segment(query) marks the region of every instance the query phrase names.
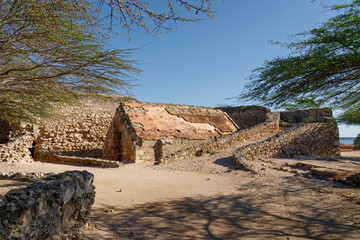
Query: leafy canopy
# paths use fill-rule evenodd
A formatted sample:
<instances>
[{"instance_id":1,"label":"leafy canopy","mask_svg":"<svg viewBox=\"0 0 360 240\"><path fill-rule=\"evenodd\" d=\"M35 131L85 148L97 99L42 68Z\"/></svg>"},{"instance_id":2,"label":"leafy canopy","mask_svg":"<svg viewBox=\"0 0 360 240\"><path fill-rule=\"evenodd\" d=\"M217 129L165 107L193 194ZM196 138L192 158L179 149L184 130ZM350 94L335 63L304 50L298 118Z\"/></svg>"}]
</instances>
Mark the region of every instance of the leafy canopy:
<instances>
[{"instance_id":1,"label":"leafy canopy","mask_svg":"<svg viewBox=\"0 0 360 240\"><path fill-rule=\"evenodd\" d=\"M307 102L317 106L323 105L345 109L354 109L360 113L360 57L359 53L360 49L360 0L354 0L348 4L331 6L331 10L339 12L336 16L331 18L320 26L309 31L297 35L297 39L293 42L279 44L292 50L293 54L286 57L277 57L270 61L266 61L263 66L254 70L249 83L244 89L243 93L238 96L238 100L259 100L269 106L281 108L291 104L296 106L299 102ZM358 118L356 123L360 123Z\"/></svg>"},{"instance_id":2,"label":"leafy canopy","mask_svg":"<svg viewBox=\"0 0 360 240\"><path fill-rule=\"evenodd\" d=\"M195 15L202 14L210 17L211 0L179 0L159 1L166 4L156 11L150 9L149 4L141 0L123 0L119 1L105 0L98 1L80 0L0 0L0 119L5 119L11 121L25 120L34 121L39 117L49 116L52 104L58 102L74 102L77 93L110 94L118 94L128 90L134 83L135 77L140 71L137 67L135 62L129 58L130 51L122 49L112 49L106 45L106 39L110 37L112 24L119 23L128 32L133 28L138 28L155 35L160 33L161 29L169 30L173 29L173 24L180 21L191 22L200 20ZM182 15L178 14L178 9L186 9L186 14Z\"/></svg>"}]
</instances>

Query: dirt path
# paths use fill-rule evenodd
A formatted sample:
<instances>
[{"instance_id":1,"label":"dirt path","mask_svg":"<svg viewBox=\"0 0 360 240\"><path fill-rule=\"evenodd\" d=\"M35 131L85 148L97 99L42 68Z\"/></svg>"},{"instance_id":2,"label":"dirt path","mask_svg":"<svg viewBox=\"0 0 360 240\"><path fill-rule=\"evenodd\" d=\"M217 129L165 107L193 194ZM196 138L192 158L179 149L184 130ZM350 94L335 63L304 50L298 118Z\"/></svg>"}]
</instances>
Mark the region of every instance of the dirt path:
<instances>
[{"instance_id":1,"label":"dirt path","mask_svg":"<svg viewBox=\"0 0 360 240\"><path fill-rule=\"evenodd\" d=\"M38 163L32 164L0 164L0 170L6 172L24 170L28 172L59 172L76 169L89 171L95 174L96 199L91 216L91 220L95 227L90 227L85 230L84 239L360 239L360 190L323 180L305 178L294 173L274 169L274 165L295 161L294 159L270 159L257 163L264 167L256 174L234 169L231 160L231 151L224 151L218 154L205 155L199 158L178 161L164 165L132 164L118 169L71 166ZM308 162L319 161L315 159L302 159Z\"/></svg>"}]
</instances>

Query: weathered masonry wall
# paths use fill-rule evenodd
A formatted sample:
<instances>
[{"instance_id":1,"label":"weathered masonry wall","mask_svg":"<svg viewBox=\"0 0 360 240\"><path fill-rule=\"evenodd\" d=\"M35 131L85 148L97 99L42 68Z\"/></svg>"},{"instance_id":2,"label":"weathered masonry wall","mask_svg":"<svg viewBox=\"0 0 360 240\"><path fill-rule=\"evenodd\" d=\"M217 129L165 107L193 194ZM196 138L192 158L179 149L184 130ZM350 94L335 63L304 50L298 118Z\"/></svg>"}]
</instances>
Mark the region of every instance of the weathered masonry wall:
<instances>
[{"instance_id":1,"label":"weathered masonry wall","mask_svg":"<svg viewBox=\"0 0 360 240\"><path fill-rule=\"evenodd\" d=\"M59 152L66 155L88 157L101 157L101 154L105 138L116 109L125 97L117 96L105 96L96 99L92 96L86 95L80 95L80 104L75 106L64 105L56 105L57 111L61 118L54 120L49 120L43 121L44 128L40 130L40 135L37 142L40 146L38 151L51 152Z\"/></svg>"},{"instance_id":2,"label":"weathered masonry wall","mask_svg":"<svg viewBox=\"0 0 360 240\"><path fill-rule=\"evenodd\" d=\"M160 161L163 156L171 155L171 154L183 149L186 149L192 147L197 146L208 141L204 139L197 140L199 139L194 139L172 138L162 138L158 140L142 140L141 145L136 147L136 162L147 161Z\"/></svg>"},{"instance_id":3,"label":"weathered masonry wall","mask_svg":"<svg viewBox=\"0 0 360 240\"><path fill-rule=\"evenodd\" d=\"M283 131L264 141L244 146L235 151L234 156L234 163L236 164L244 158L248 160L262 158L260 157L288 156L292 157L296 155L322 155L336 157L340 157L339 133L337 125L335 121L328 121L330 122L306 123L298 124Z\"/></svg>"},{"instance_id":4,"label":"weathered masonry wall","mask_svg":"<svg viewBox=\"0 0 360 240\"><path fill-rule=\"evenodd\" d=\"M270 112L270 110L264 107L260 106L239 106L235 107L223 107L217 108L227 113L240 129L244 129L252 127L265 121L268 113Z\"/></svg>"},{"instance_id":5,"label":"weathered masonry wall","mask_svg":"<svg viewBox=\"0 0 360 240\"><path fill-rule=\"evenodd\" d=\"M30 155L31 153L29 149L33 147L33 143L36 138L38 134L38 129L37 125L30 124L24 123L15 124L11 124L5 121L0 121L1 126L0 137L0 162L12 162L29 161L33 161Z\"/></svg>"},{"instance_id":6,"label":"weathered masonry wall","mask_svg":"<svg viewBox=\"0 0 360 240\"><path fill-rule=\"evenodd\" d=\"M163 138L158 141L159 151L160 151L159 155L156 159L156 161L160 161L163 157L168 156L180 150L187 149L204 143L209 141L208 139L206 140L201 140L183 139L179 139Z\"/></svg>"},{"instance_id":7,"label":"weathered masonry wall","mask_svg":"<svg viewBox=\"0 0 360 240\"><path fill-rule=\"evenodd\" d=\"M107 167L118 168L124 165L120 162L116 161L112 161L99 158L78 157L76 156L67 156L61 155L54 153L41 152L39 157L37 158L40 158L42 162L56 163L63 164L83 165L90 166L98 166Z\"/></svg>"},{"instance_id":8,"label":"weathered masonry wall","mask_svg":"<svg viewBox=\"0 0 360 240\"><path fill-rule=\"evenodd\" d=\"M325 122L332 118L333 118L332 109L328 108L323 108L321 109L310 109L306 110L286 111L280 112L280 118L282 121L289 122Z\"/></svg>"},{"instance_id":9,"label":"weathered masonry wall","mask_svg":"<svg viewBox=\"0 0 360 240\"><path fill-rule=\"evenodd\" d=\"M64 239L63 234L80 240L80 228L87 222L91 207L94 202L95 195L93 183L93 175L86 171L70 171L45 178L41 181L35 183L26 188L10 190L5 197L0 203L0 239Z\"/></svg>"},{"instance_id":10,"label":"weathered masonry wall","mask_svg":"<svg viewBox=\"0 0 360 240\"><path fill-rule=\"evenodd\" d=\"M217 139L211 140L195 147L192 147L178 151L169 155L165 156L161 159L161 162L167 162L179 159L185 158L189 158L200 155L205 152L209 150L220 150L236 146L236 144L241 143L251 138L261 136L270 132L278 131L279 125L280 113L273 112L268 112L266 115L266 119L265 121L250 128L238 131L234 133Z\"/></svg>"}]
</instances>

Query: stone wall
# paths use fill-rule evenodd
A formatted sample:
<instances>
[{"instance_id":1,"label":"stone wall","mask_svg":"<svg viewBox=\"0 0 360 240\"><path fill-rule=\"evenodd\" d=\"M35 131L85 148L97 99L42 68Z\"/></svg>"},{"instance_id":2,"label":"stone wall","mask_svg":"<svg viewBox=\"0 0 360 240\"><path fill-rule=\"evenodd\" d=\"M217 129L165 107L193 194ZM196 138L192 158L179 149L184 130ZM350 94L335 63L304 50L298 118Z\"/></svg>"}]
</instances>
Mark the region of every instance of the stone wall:
<instances>
[{"instance_id":1,"label":"stone wall","mask_svg":"<svg viewBox=\"0 0 360 240\"><path fill-rule=\"evenodd\" d=\"M260 106L239 106L235 107L221 107L217 108L227 113L240 129L244 129L252 127L265 121L267 113L271 111L270 110L264 107Z\"/></svg>"},{"instance_id":2,"label":"stone wall","mask_svg":"<svg viewBox=\"0 0 360 240\"><path fill-rule=\"evenodd\" d=\"M123 163L117 161L103 160L105 159L95 158L82 157L72 156L65 156L52 153L44 152L39 152L38 157L39 158L40 158L42 162L56 163L63 164L70 164L86 166L92 166L111 167L118 168L123 166Z\"/></svg>"},{"instance_id":3,"label":"stone wall","mask_svg":"<svg viewBox=\"0 0 360 240\"><path fill-rule=\"evenodd\" d=\"M280 112L280 118L282 121L289 122L324 122L328 121L328 119L333 117L332 110L333 109L327 108L323 108L321 109L312 109L304 110L286 111Z\"/></svg>"},{"instance_id":4,"label":"stone wall","mask_svg":"<svg viewBox=\"0 0 360 240\"><path fill-rule=\"evenodd\" d=\"M160 153L158 158L155 160L160 161L164 156L168 156L180 150L186 149L197 146L209 141L209 139L207 140L184 139L174 138L176 139L166 138L168 139L163 138L159 140L159 148L161 152Z\"/></svg>"},{"instance_id":5,"label":"stone wall","mask_svg":"<svg viewBox=\"0 0 360 240\"><path fill-rule=\"evenodd\" d=\"M188 158L201 155L207 151L213 151L220 150L236 146L238 144L250 139L265 135L265 134L279 130L279 125L280 113L273 112L268 112L266 115L266 119L265 121L250 128L238 131L234 133L217 139L211 140L205 143L199 145L195 147L192 147L178 151L169 155L163 157L160 161L163 162L167 162L172 161L177 159Z\"/></svg>"},{"instance_id":6,"label":"stone wall","mask_svg":"<svg viewBox=\"0 0 360 240\"><path fill-rule=\"evenodd\" d=\"M11 124L5 121L1 121L1 129L0 158L0 162L11 162L32 161L31 153L29 149L33 147L33 143L36 138L38 133L38 129L37 125L25 123Z\"/></svg>"},{"instance_id":7,"label":"stone wall","mask_svg":"<svg viewBox=\"0 0 360 240\"><path fill-rule=\"evenodd\" d=\"M162 138L158 140L149 140L145 139L141 141L141 145L136 147L136 162L147 161L160 161L163 156L170 155L180 150L185 149L192 147L197 146L208 141L204 139L197 140L199 139L194 139L172 138Z\"/></svg>"},{"instance_id":8,"label":"stone wall","mask_svg":"<svg viewBox=\"0 0 360 240\"><path fill-rule=\"evenodd\" d=\"M5 197L0 203L0 239L33 239L37 240L44 239L65 239L65 235L69 239L80 238L79 234L82 226L88 221L87 217L94 202L95 195L93 183L93 175L86 171L70 171L45 178L43 181L37 182L28 187L20 189L15 189L8 192Z\"/></svg>"},{"instance_id":9,"label":"stone wall","mask_svg":"<svg viewBox=\"0 0 360 240\"><path fill-rule=\"evenodd\" d=\"M277 134L270 138L263 141L241 147L234 152L234 163L236 164L244 159L250 160L265 157L284 156L288 156L292 157L298 155L322 155L336 157L340 157L340 153L339 134L337 125L335 121L327 121L329 122L310 123L306 123L295 125Z\"/></svg>"},{"instance_id":10,"label":"stone wall","mask_svg":"<svg viewBox=\"0 0 360 240\"><path fill-rule=\"evenodd\" d=\"M48 152L56 152L73 156L92 157L101 157L102 148L103 148L106 135L115 112L121 101L128 100L126 97L118 96L103 96L100 98L95 98L89 95L80 95L80 102L78 105L72 106L61 104L56 105L56 112L61 116L57 119L43 121L42 124L45 128L42 128L37 142L40 146L39 151Z\"/></svg>"}]
</instances>

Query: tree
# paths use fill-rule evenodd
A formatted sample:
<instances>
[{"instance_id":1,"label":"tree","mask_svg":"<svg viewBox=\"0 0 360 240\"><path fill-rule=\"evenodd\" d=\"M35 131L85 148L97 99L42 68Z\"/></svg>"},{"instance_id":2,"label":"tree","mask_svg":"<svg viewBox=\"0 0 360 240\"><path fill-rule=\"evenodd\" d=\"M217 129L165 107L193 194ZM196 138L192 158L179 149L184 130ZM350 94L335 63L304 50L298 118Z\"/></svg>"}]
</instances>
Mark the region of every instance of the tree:
<instances>
[{"instance_id":1,"label":"tree","mask_svg":"<svg viewBox=\"0 0 360 240\"><path fill-rule=\"evenodd\" d=\"M352 3L332 6L331 9L338 12L337 16L331 18L320 26L304 33L298 34L297 41L280 44L290 49L293 53L286 57L277 57L270 61L266 61L263 66L254 70L250 82L244 89L243 93L237 97L240 100L259 100L269 106L276 107L283 107L290 104L296 104L299 99L321 105L335 107L341 109L360 112L360 0L353 0ZM356 123L360 123L359 117ZM350 112L345 111L345 115Z\"/></svg>"},{"instance_id":2,"label":"tree","mask_svg":"<svg viewBox=\"0 0 360 240\"><path fill-rule=\"evenodd\" d=\"M52 103L57 102L71 102L76 100L76 94L83 92L97 94L101 93L110 94L117 94L128 90L133 84L135 74L140 72L135 63L129 57L130 51L122 49L111 49L106 44L106 39L112 35L111 27L118 22L128 34L132 28L140 28L149 33L155 35L160 33L161 29L171 30L176 22L191 22L200 20L195 15L202 14L210 16L211 0L192 0L188 1L178 0L165 1L167 6L161 7L158 12L150 9L149 4L141 0L102 0L98 2L92 2L88 0L0 0L0 118L10 121L16 121L20 120L35 121L39 117L50 116ZM186 9L187 13L179 16L177 9Z\"/></svg>"}]
</instances>

